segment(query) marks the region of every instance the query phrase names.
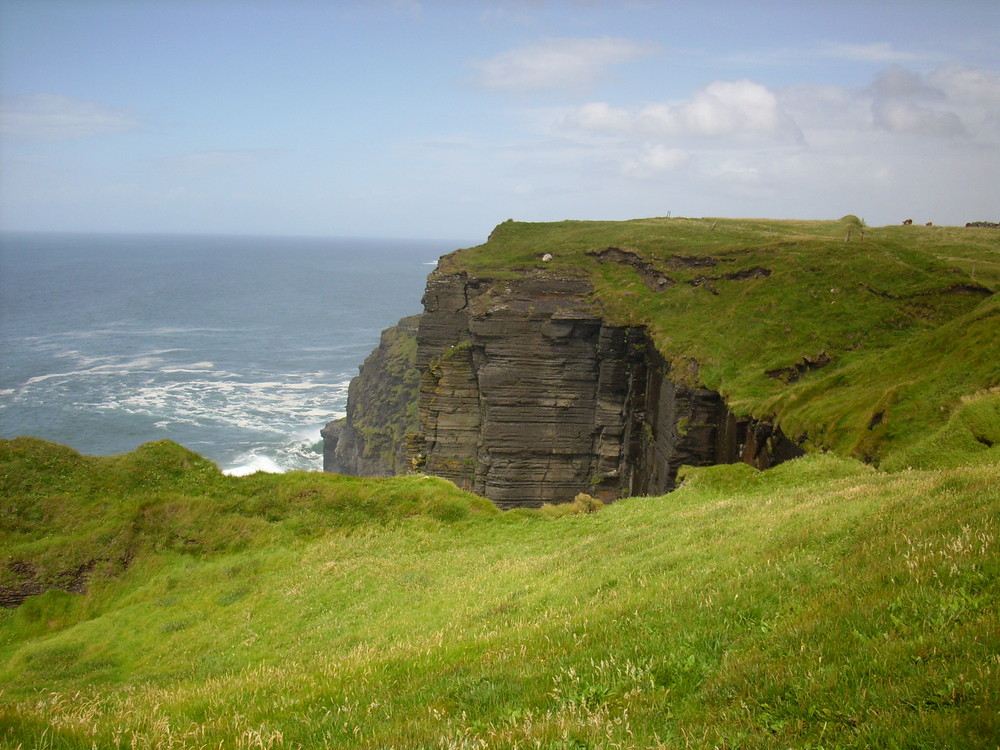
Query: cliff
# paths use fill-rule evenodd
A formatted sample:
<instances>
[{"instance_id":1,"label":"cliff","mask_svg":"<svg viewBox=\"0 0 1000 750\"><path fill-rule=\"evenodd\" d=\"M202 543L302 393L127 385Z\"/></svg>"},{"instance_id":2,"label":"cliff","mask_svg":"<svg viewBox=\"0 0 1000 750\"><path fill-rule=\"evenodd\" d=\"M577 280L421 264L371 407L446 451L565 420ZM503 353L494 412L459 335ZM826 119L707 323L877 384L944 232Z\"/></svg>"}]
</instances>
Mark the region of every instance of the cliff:
<instances>
[{"instance_id":1,"label":"cliff","mask_svg":"<svg viewBox=\"0 0 1000 750\"><path fill-rule=\"evenodd\" d=\"M409 402L398 387L401 372L382 372L383 362L402 363L376 350L353 386L347 416L334 456L352 455L351 473L378 474L415 469L446 478L505 507L568 500L582 491L604 499L640 494L660 494L674 488L679 467L742 461L762 469L810 450L833 450L875 462L941 424L963 396L998 384L996 320L997 240L985 230L871 229L845 246L842 227L835 222L742 222L719 220L660 219L619 222L503 223L484 245L446 255L428 281L414 340Z\"/></svg>"},{"instance_id":2,"label":"cliff","mask_svg":"<svg viewBox=\"0 0 1000 750\"><path fill-rule=\"evenodd\" d=\"M417 404L419 376L415 368L418 315L402 319L398 324L382 332L379 345L366 359L349 387L346 417L330 422L321 432L324 443L324 471L361 476L390 476L405 473L412 467L406 448L406 435L417 430Z\"/></svg>"},{"instance_id":3,"label":"cliff","mask_svg":"<svg viewBox=\"0 0 1000 750\"><path fill-rule=\"evenodd\" d=\"M651 343L644 327L607 324L593 302L593 288L586 280L540 270L516 280L487 279L437 271L429 277L417 339L416 366L421 375L419 404L420 428L416 443L417 465L430 474L444 477L505 507L568 500L582 491L608 501L623 495L660 494L674 488L679 467L744 460L762 468L801 451L768 425L733 416L718 393L674 379L670 366Z\"/></svg>"}]
</instances>

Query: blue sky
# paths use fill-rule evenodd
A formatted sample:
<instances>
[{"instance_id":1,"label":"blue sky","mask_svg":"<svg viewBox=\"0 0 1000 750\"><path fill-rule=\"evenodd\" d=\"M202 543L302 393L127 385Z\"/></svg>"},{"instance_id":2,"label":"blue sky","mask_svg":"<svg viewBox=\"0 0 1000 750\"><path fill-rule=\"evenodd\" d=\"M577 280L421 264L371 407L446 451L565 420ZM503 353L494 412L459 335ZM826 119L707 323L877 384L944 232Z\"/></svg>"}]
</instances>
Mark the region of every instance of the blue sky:
<instances>
[{"instance_id":1,"label":"blue sky","mask_svg":"<svg viewBox=\"0 0 1000 750\"><path fill-rule=\"evenodd\" d=\"M630 2L513 0L509 2L244 0L0 0L0 228L11 230L218 233L482 239L502 220L618 219L666 215L823 219L854 213L876 226L912 219L947 224L1000 219L1000 2L850 2Z\"/></svg>"}]
</instances>

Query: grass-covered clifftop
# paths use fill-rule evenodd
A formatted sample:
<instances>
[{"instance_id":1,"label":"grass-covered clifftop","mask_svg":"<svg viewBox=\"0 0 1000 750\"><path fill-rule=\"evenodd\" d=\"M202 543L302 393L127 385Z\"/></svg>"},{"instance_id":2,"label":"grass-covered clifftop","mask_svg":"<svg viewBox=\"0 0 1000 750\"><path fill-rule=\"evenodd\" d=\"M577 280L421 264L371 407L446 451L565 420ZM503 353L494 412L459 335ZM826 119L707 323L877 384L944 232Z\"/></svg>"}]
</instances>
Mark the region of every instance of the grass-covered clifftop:
<instances>
[{"instance_id":1,"label":"grass-covered clifftop","mask_svg":"<svg viewBox=\"0 0 1000 750\"><path fill-rule=\"evenodd\" d=\"M888 474L831 454L808 456L761 474L742 464L692 471L670 500L630 498L592 513L517 510L506 514L442 481L420 476L367 480L312 473L231 478L177 445L161 442L120 457L89 458L39 440L0 441L2 584L8 589L30 572L40 581L60 570L86 570L77 593L53 590L0 613L0 746L12 748L770 747L993 747L1000 739L1000 463Z\"/></svg>"},{"instance_id":2,"label":"grass-covered clifftop","mask_svg":"<svg viewBox=\"0 0 1000 750\"><path fill-rule=\"evenodd\" d=\"M612 323L647 325L660 352L677 365L674 371L721 392L735 412L776 419L787 435L807 446L877 461L900 455L947 421L966 397L1000 386L1000 302L995 294L1000 284L1000 231L988 228L899 226L861 229L853 216L831 222L661 218L616 222L501 223L484 245L455 252L441 261L441 270L500 278L540 272L587 276L594 283L596 300Z\"/></svg>"}]
</instances>

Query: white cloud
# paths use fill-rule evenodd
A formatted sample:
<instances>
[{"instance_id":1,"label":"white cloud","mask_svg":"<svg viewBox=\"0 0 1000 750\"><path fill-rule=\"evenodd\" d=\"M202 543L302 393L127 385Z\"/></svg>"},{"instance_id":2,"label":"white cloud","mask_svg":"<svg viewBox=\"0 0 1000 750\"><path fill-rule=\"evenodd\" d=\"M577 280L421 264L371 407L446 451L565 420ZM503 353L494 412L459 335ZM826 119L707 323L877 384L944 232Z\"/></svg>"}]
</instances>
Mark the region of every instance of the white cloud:
<instances>
[{"instance_id":1,"label":"white cloud","mask_svg":"<svg viewBox=\"0 0 1000 750\"><path fill-rule=\"evenodd\" d=\"M871 104L870 97L864 95L861 91L840 86L828 85L798 84L780 89L777 94L782 109L790 115L812 143L817 132L821 132L866 129L870 128L871 112Z\"/></svg>"},{"instance_id":2,"label":"white cloud","mask_svg":"<svg viewBox=\"0 0 1000 750\"><path fill-rule=\"evenodd\" d=\"M943 92L949 100L974 104L994 110L1000 106L1000 72L969 68L952 64L940 67L928 75L928 82Z\"/></svg>"},{"instance_id":3,"label":"white cloud","mask_svg":"<svg viewBox=\"0 0 1000 750\"><path fill-rule=\"evenodd\" d=\"M33 94L5 98L0 106L0 129L5 137L35 140L67 140L130 131L138 128L139 122L133 115L100 103L51 94Z\"/></svg>"},{"instance_id":4,"label":"white cloud","mask_svg":"<svg viewBox=\"0 0 1000 750\"><path fill-rule=\"evenodd\" d=\"M603 102L592 102L581 106L566 118L566 124L579 129L599 133L621 134L633 130L634 126L635 116L623 109L613 107Z\"/></svg>"},{"instance_id":5,"label":"white cloud","mask_svg":"<svg viewBox=\"0 0 1000 750\"><path fill-rule=\"evenodd\" d=\"M658 144L644 144L638 152L624 160L621 171L628 176L644 178L654 176L662 173L675 171L685 165L690 159L690 153L681 149L671 148Z\"/></svg>"},{"instance_id":6,"label":"white cloud","mask_svg":"<svg viewBox=\"0 0 1000 750\"><path fill-rule=\"evenodd\" d=\"M688 132L701 135L716 136L732 135L742 133L763 133L777 136L797 132L793 122L781 109L776 96L766 86L747 80L735 81L716 81L697 93L681 109L681 117Z\"/></svg>"},{"instance_id":7,"label":"white cloud","mask_svg":"<svg viewBox=\"0 0 1000 750\"><path fill-rule=\"evenodd\" d=\"M708 176L719 183L726 185L728 190L739 193L748 188L755 191L760 190L765 175L769 176L759 158L755 154L748 157L730 157L710 167L708 171Z\"/></svg>"},{"instance_id":8,"label":"white cloud","mask_svg":"<svg viewBox=\"0 0 1000 750\"><path fill-rule=\"evenodd\" d=\"M872 130L893 134L907 134L941 138L954 138L958 136L994 149L1000 146L1000 73L951 65L943 66L925 75L894 65L876 76L871 86L856 88L799 84L778 91L780 105L799 123L811 145L829 145L835 132L843 147L848 147L845 139L859 139Z\"/></svg>"},{"instance_id":9,"label":"white cloud","mask_svg":"<svg viewBox=\"0 0 1000 750\"><path fill-rule=\"evenodd\" d=\"M1000 72L969 68L957 65L945 65L927 75L927 82L943 92L948 106L960 117L968 134L979 142L992 144L995 148L1000 146Z\"/></svg>"},{"instance_id":10,"label":"white cloud","mask_svg":"<svg viewBox=\"0 0 1000 750\"><path fill-rule=\"evenodd\" d=\"M876 223L894 223L912 215L941 223L963 223L993 210L1000 164L1000 73L948 64L923 74L893 64L874 77L870 85L853 87L803 83L774 90L754 81L715 81L681 99L626 108L613 101L595 101L572 109L548 110L550 124L564 140L567 163L575 163L571 173L590 177L577 183L580 196L593 194L593 210L599 212L612 191L621 210L637 212L648 203L656 213L666 204L679 213L726 215L838 216L854 212ZM533 165L527 156L519 171L528 173Z\"/></svg>"},{"instance_id":11,"label":"white cloud","mask_svg":"<svg viewBox=\"0 0 1000 750\"><path fill-rule=\"evenodd\" d=\"M584 91L592 87L605 76L608 67L636 59L652 52L649 46L624 39L606 37L602 38L550 38L529 46L501 53L489 59L471 63L481 71L474 81L485 88L514 92L550 91L555 90Z\"/></svg>"},{"instance_id":12,"label":"white cloud","mask_svg":"<svg viewBox=\"0 0 1000 750\"><path fill-rule=\"evenodd\" d=\"M961 120L954 112L936 109L915 102L886 99L876 99L872 107L875 125L892 133L911 133L929 136L953 136L962 134L965 130Z\"/></svg>"},{"instance_id":13,"label":"white cloud","mask_svg":"<svg viewBox=\"0 0 1000 750\"><path fill-rule=\"evenodd\" d=\"M877 96L884 97L911 97L931 100L944 98L944 93L939 89L925 84L920 74L897 65L892 65L876 77L873 88Z\"/></svg>"},{"instance_id":14,"label":"white cloud","mask_svg":"<svg viewBox=\"0 0 1000 750\"><path fill-rule=\"evenodd\" d=\"M735 138L763 136L782 141L798 141L801 135L795 122L782 108L775 93L761 84L747 80L735 81L717 81L694 93L687 101L676 103L667 102L651 104L632 112L600 102L583 105L565 117L563 123L566 128L596 133L669 140L686 137Z\"/></svg>"}]
</instances>

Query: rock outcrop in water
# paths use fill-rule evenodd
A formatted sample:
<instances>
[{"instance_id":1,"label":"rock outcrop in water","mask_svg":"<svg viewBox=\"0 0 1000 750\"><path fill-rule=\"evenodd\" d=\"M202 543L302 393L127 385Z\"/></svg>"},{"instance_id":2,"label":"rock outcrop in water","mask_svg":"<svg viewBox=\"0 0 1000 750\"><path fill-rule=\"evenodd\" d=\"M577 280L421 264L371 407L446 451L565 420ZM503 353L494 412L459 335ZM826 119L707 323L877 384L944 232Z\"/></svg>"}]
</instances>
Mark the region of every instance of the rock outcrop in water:
<instances>
[{"instance_id":1,"label":"rock outcrop in water","mask_svg":"<svg viewBox=\"0 0 1000 750\"><path fill-rule=\"evenodd\" d=\"M505 507L565 501L582 492L607 500L627 495L660 494L674 488L679 466L744 461L762 469L803 452L770 423L734 416L718 393L698 386L692 372L676 373L655 348L643 327L608 325L593 304L589 280L540 270L512 281L436 271L429 276L414 343L411 375L401 373L402 358L389 353L390 328L351 387L347 418L326 428L327 470L370 475L394 474L412 467L450 480ZM419 396L407 403L405 384L419 379Z\"/></svg>"}]
</instances>

